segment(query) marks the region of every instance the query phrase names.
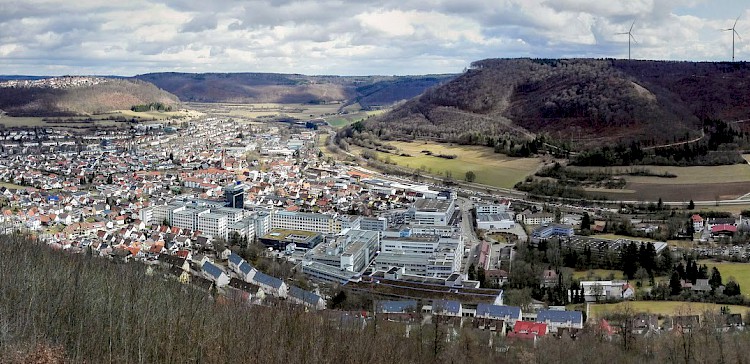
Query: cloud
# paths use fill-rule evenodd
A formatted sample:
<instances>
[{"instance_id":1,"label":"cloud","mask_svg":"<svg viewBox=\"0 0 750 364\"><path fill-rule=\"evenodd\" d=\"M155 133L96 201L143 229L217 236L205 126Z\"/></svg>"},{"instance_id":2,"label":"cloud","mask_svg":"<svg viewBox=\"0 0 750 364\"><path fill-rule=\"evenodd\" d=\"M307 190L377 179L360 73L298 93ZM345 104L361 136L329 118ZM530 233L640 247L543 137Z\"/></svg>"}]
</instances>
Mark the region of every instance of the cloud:
<instances>
[{"instance_id":1,"label":"cloud","mask_svg":"<svg viewBox=\"0 0 750 364\"><path fill-rule=\"evenodd\" d=\"M627 57L627 37L615 34L626 30L636 21L633 33L639 43L631 45L633 57L642 59L727 60L731 58L731 36L717 30L731 25L738 14L742 14L737 31L750 39L750 10L741 0L611 0L365 0L351 1L257 0L249 1L221 0L139 0L103 3L98 0L7 0L0 3L0 68L3 73L36 74L132 74L161 71L216 72L278 72L320 74L404 74L458 72L475 60L492 57ZM738 41L736 47L737 59L750 59L750 44Z\"/></svg>"}]
</instances>

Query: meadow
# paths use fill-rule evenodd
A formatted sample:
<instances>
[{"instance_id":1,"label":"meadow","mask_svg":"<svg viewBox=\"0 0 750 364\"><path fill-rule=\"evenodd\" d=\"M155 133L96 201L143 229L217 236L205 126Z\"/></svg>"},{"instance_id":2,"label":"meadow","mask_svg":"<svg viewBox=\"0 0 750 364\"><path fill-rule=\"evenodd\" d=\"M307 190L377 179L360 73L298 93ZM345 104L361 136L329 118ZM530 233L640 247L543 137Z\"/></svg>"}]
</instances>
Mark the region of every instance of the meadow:
<instances>
[{"instance_id":1,"label":"meadow","mask_svg":"<svg viewBox=\"0 0 750 364\"><path fill-rule=\"evenodd\" d=\"M722 277L723 283L728 282L729 278L733 277L740 286L743 295L748 296L750 295L750 263L717 262L710 260L702 260L697 263L708 265L709 271L714 267L718 269Z\"/></svg>"},{"instance_id":2,"label":"meadow","mask_svg":"<svg viewBox=\"0 0 750 364\"><path fill-rule=\"evenodd\" d=\"M476 177L474 182L502 188L511 188L517 183L535 172L541 164L541 160L537 158L513 158L502 154L494 153L492 148L477 146L467 146L419 141L421 142L388 142L401 153L411 155L408 157L395 154L377 152L379 160L389 160L397 165L413 169L420 169L428 174L445 177L447 172L456 180L464 180L467 171L475 172ZM456 159L448 159L435 156L439 154L456 155ZM427 155L421 151L428 150L434 155Z\"/></svg>"},{"instance_id":3,"label":"meadow","mask_svg":"<svg viewBox=\"0 0 750 364\"><path fill-rule=\"evenodd\" d=\"M665 301L626 301L626 302L603 304L590 304L590 313L591 317L601 317L609 313L614 313L623 312L629 307L634 313L643 312L655 314L664 316L669 315L699 315L706 311L719 312L722 307L727 306L732 313L740 313L744 316L750 309L750 307L697 302ZM585 304L583 308L585 311Z\"/></svg>"}]
</instances>

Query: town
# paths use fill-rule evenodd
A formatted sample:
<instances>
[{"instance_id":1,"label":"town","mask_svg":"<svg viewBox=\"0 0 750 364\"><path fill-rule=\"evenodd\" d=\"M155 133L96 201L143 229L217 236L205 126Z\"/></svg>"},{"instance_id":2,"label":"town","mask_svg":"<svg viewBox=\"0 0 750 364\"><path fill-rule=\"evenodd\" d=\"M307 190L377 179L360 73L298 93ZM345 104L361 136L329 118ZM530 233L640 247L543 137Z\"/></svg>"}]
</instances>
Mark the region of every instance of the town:
<instances>
[{"instance_id":1,"label":"town","mask_svg":"<svg viewBox=\"0 0 750 364\"><path fill-rule=\"evenodd\" d=\"M374 317L413 325L423 314L450 325L468 326L510 337L529 338L546 335L574 337L585 326L591 303L614 302L635 298L644 278L653 277L652 271L627 281L588 273L553 299L509 298L506 284L519 288L513 277L518 244L539 249L558 243L566 261L571 254L586 258L585 267L619 268L629 245L652 248L654 254L678 261L686 251L701 257L749 258L743 247L697 245L679 250L660 241L587 236L606 229L606 222L596 218L616 215L616 209L541 203L516 197L491 195L459 187L420 183L375 171L333 157L320 142L325 131L311 124L265 123L205 115L195 118L161 123L153 122L83 134L61 128L14 128L0 132L3 163L0 167L2 206L0 226L6 235L19 231L32 234L56 249L103 257L117 263L139 262L175 280L224 297L255 305L295 304L314 310L361 310L356 316L365 321ZM725 240L748 222L727 217L705 218L695 214L688 225L699 241ZM699 321L696 315L676 316L658 325L656 315L637 315L639 333L657 332ZM530 279L533 290L562 290L563 271L549 267ZM680 280L682 290L713 293L707 276ZM727 326L743 327L737 313L727 316ZM660 229L659 224L638 223L643 231ZM347 303L347 295L368 297L363 302ZM568 267L578 267L575 257Z\"/></svg>"}]
</instances>

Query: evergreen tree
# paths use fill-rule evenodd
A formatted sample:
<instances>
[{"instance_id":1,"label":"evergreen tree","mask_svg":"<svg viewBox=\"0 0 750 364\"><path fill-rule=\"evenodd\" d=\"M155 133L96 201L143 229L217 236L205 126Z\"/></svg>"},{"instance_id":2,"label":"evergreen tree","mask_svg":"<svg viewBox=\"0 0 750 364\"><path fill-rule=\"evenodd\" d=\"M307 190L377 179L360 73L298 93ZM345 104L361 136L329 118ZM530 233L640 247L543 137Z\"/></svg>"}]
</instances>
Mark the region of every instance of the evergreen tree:
<instances>
[{"instance_id":1,"label":"evergreen tree","mask_svg":"<svg viewBox=\"0 0 750 364\"><path fill-rule=\"evenodd\" d=\"M660 256L660 272L664 273L668 273L672 270L674 269L673 263L673 259L672 254L669 248L666 248L661 251Z\"/></svg>"},{"instance_id":2,"label":"evergreen tree","mask_svg":"<svg viewBox=\"0 0 750 364\"><path fill-rule=\"evenodd\" d=\"M688 210L693 210L695 208L695 204L693 200L691 199L689 202L688 206Z\"/></svg>"},{"instance_id":3,"label":"evergreen tree","mask_svg":"<svg viewBox=\"0 0 750 364\"><path fill-rule=\"evenodd\" d=\"M719 271L716 267L713 267L711 271L711 275L709 279L709 283L711 286L713 290L714 290L719 287L722 283L722 279L721 275Z\"/></svg>"},{"instance_id":4,"label":"evergreen tree","mask_svg":"<svg viewBox=\"0 0 750 364\"><path fill-rule=\"evenodd\" d=\"M682 289L682 288L678 271L673 271L669 281L670 293L672 295L679 295Z\"/></svg>"},{"instance_id":5,"label":"evergreen tree","mask_svg":"<svg viewBox=\"0 0 750 364\"><path fill-rule=\"evenodd\" d=\"M724 294L728 296L736 296L741 294L740 286L737 282L730 278L729 282L727 283L725 287Z\"/></svg>"},{"instance_id":6,"label":"evergreen tree","mask_svg":"<svg viewBox=\"0 0 750 364\"><path fill-rule=\"evenodd\" d=\"M623 250L621 254L621 259L623 274L629 279L633 279L634 276L638 268L638 248L635 242L630 242Z\"/></svg>"},{"instance_id":7,"label":"evergreen tree","mask_svg":"<svg viewBox=\"0 0 750 364\"><path fill-rule=\"evenodd\" d=\"M586 231L590 230L591 220L590 222L590 217L587 212L584 212L584 213L582 217L580 229L583 231L583 230L587 230Z\"/></svg>"}]
</instances>

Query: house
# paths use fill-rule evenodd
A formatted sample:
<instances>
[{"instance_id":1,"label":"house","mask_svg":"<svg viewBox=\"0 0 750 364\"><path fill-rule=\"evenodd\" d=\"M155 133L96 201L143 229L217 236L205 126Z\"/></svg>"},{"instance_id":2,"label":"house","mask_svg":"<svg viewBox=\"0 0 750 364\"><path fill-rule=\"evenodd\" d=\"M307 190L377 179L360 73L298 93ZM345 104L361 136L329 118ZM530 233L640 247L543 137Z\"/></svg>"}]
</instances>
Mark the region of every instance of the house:
<instances>
[{"instance_id":1,"label":"house","mask_svg":"<svg viewBox=\"0 0 750 364\"><path fill-rule=\"evenodd\" d=\"M445 321L453 321L461 318L463 311L461 302L452 300L434 300L430 308L431 313L438 319L441 319Z\"/></svg>"},{"instance_id":2,"label":"house","mask_svg":"<svg viewBox=\"0 0 750 364\"><path fill-rule=\"evenodd\" d=\"M592 302L606 300L618 300L629 299L633 297L635 293L635 291L631 285L626 281L621 281L615 280L613 281L581 281L580 285L584 295L585 302Z\"/></svg>"},{"instance_id":3,"label":"house","mask_svg":"<svg viewBox=\"0 0 750 364\"><path fill-rule=\"evenodd\" d=\"M499 287L503 286L508 280L509 275L507 271L499 269L492 269L488 270L485 270L485 279L493 285Z\"/></svg>"},{"instance_id":4,"label":"house","mask_svg":"<svg viewBox=\"0 0 750 364\"><path fill-rule=\"evenodd\" d=\"M503 306L483 303L479 303L477 306L474 322L475 326L480 329L486 329L503 333L505 332L506 325L511 326L522 319L521 307L509 306Z\"/></svg>"},{"instance_id":5,"label":"house","mask_svg":"<svg viewBox=\"0 0 750 364\"><path fill-rule=\"evenodd\" d=\"M541 283L543 287L552 287L558 284L558 278L559 280L558 274L556 271L552 270L544 270L542 276L542 278Z\"/></svg>"},{"instance_id":6,"label":"house","mask_svg":"<svg viewBox=\"0 0 750 364\"><path fill-rule=\"evenodd\" d=\"M275 296L284 298L287 294L288 290L287 286L281 279L267 275L264 272L256 271L252 278L250 283L253 283L258 285L267 293Z\"/></svg>"},{"instance_id":7,"label":"house","mask_svg":"<svg viewBox=\"0 0 750 364\"><path fill-rule=\"evenodd\" d=\"M261 287L257 285L247 282L241 280L236 278L231 278L229 286L235 289L240 290L247 292L253 297L249 297L253 303L260 304L265 297L265 293Z\"/></svg>"},{"instance_id":8,"label":"house","mask_svg":"<svg viewBox=\"0 0 750 364\"><path fill-rule=\"evenodd\" d=\"M566 329L570 330L575 329L583 329L583 314L579 311L569 311L547 310L542 310L538 312L536 320L537 323L544 323L548 325L549 331L557 332L561 329Z\"/></svg>"},{"instance_id":9,"label":"house","mask_svg":"<svg viewBox=\"0 0 750 364\"><path fill-rule=\"evenodd\" d=\"M699 215L695 214L691 216L691 220L693 224L693 229L695 232L699 232L703 231L705 222L703 218Z\"/></svg>"},{"instance_id":10,"label":"house","mask_svg":"<svg viewBox=\"0 0 750 364\"><path fill-rule=\"evenodd\" d=\"M713 237L724 236L732 236L737 233L738 229L736 225L726 224L718 224L716 225L712 225L710 229L711 234Z\"/></svg>"},{"instance_id":11,"label":"house","mask_svg":"<svg viewBox=\"0 0 750 364\"><path fill-rule=\"evenodd\" d=\"M714 226L722 225L726 225L737 226L737 222L735 218L729 217L731 218L708 218L706 221L706 227L710 230L712 230Z\"/></svg>"},{"instance_id":12,"label":"house","mask_svg":"<svg viewBox=\"0 0 750 364\"><path fill-rule=\"evenodd\" d=\"M246 282L251 282L253 279L257 271L251 264L243 260L236 271L235 271L240 278Z\"/></svg>"},{"instance_id":13,"label":"house","mask_svg":"<svg viewBox=\"0 0 750 364\"><path fill-rule=\"evenodd\" d=\"M203 276L207 279L213 281L218 288L225 286L229 283L230 279L228 275L222 270L217 266L209 261L205 261L202 266Z\"/></svg>"},{"instance_id":14,"label":"house","mask_svg":"<svg viewBox=\"0 0 750 364\"><path fill-rule=\"evenodd\" d=\"M691 331L700 327L700 315L687 315L685 316L675 316L671 318L671 327L668 327L669 330L676 330L679 332L686 333Z\"/></svg>"},{"instance_id":15,"label":"house","mask_svg":"<svg viewBox=\"0 0 750 364\"><path fill-rule=\"evenodd\" d=\"M231 252L228 256L227 258L228 262L228 266L231 270L235 272L239 272L239 267L245 260L241 257L235 253Z\"/></svg>"},{"instance_id":16,"label":"house","mask_svg":"<svg viewBox=\"0 0 750 364\"><path fill-rule=\"evenodd\" d=\"M402 300L400 301L378 301L376 304L376 313L384 316L386 320L399 321L411 321L417 317L418 317L418 305L416 300Z\"/></svg>"},{"instance_id":17,"label":"house","mask_svg":"<svg viewBox=\"0 0 750 364\"><path fill-rule=\"evenodd\" d=\"M513 329L508 335L508 337L511 337L523 339L534 339L537 337L546 335L548 332L548 328L547 324L543 323L534 322L526 321L516 321L513 327Z\"/></svg>"},{"instance_id":18,"label":"house","mask_svg":"<svg viewBox=\"0 0 750 364\"><path fill-rule=\"evenodd\" d=\"M290 285L289 290L287 295L287 299L294 303L303 305L310 308L318 310L322 310L326 308L326 302L318 295L312 292L307 291L295 286Z\"/></svg>"},{"instance_id":19,"label":"house","mask_svg":"<svg viewBox=\"0 0 750 364\"><path fill-rule=\"evenodd\" d=\"M711 292L713 288L709 283L709 279L696 279L696 283L691 286L690 291L707 292Z\"/></svg>"}]
</instances>

